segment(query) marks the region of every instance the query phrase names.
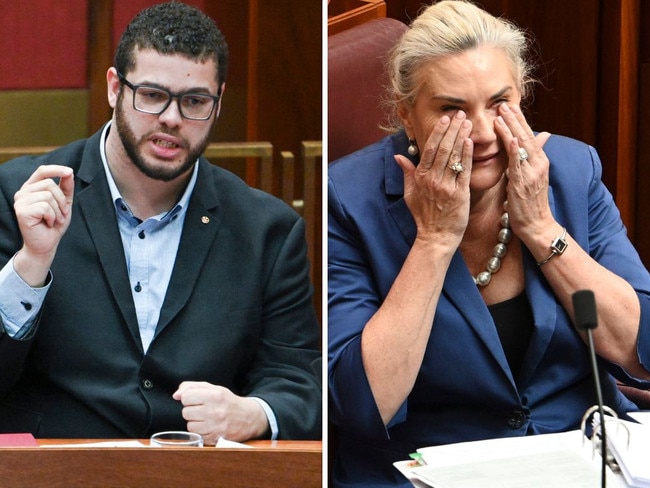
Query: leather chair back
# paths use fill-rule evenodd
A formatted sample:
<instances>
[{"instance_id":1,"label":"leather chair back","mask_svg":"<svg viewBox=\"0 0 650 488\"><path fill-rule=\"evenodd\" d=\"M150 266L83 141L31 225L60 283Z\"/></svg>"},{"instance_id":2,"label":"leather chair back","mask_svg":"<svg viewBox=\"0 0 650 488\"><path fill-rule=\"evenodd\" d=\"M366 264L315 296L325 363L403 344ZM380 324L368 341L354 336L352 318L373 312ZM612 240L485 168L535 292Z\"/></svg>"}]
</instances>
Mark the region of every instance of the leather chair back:
<instances>
[{"instance_id":1,"label":"leather chair back","mask_svg":"<svg viewBox=\"0 0 650 488\"><path fill-rule=\"evenodd\" d=\"M380 18L356 26L328 38L328 161L330 162L378 140L387 133L379 126L385 119L385 111L381 106L386 84L384 67L387 53L407 28L406 24L391 18Z\"/></svg>"}]
</instances>

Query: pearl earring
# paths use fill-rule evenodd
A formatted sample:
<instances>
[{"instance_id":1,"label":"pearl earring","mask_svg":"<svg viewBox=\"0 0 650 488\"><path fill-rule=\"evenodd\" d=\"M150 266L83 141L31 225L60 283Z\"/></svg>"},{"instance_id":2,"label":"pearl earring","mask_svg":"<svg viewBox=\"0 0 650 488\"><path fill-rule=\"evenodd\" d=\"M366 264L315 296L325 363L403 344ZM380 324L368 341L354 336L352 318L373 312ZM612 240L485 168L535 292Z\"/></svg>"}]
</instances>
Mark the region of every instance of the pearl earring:
<instances>
[{"instance_id":1,"label":"pearl earring","mask_svg":"<svg viewBox=\"0 0 650 488\"><path fill-rule=\"evenodd\" d=\"M415 140L409 139L410 145L409 143L408 150L407 150L409 155L413 156L417 155L419 151Z\"/></svg>"}]
</instances>

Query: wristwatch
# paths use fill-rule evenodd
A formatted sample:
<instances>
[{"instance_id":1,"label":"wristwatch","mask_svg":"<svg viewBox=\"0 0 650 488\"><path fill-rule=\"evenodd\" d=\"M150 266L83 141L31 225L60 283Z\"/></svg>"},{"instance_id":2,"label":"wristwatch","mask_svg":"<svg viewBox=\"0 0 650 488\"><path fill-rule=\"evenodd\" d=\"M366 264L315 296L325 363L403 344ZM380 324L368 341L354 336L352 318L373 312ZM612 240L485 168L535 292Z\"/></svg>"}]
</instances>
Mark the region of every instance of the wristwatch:
<instances>
[{"instance_id":1,"label":"wristwatch","mask_svg":"<svg viewBox=\"0 0 650 488\"><path fill-rule=\"evenodd\" d=\"M563 254L568 246L566 239L566 235L567 233L566 228L563 228L562 234L554 239L551 243L551 253L543 260L537 263L538 266L541 266L545 264L555 256Z\"/></svg>"}]
</instances>

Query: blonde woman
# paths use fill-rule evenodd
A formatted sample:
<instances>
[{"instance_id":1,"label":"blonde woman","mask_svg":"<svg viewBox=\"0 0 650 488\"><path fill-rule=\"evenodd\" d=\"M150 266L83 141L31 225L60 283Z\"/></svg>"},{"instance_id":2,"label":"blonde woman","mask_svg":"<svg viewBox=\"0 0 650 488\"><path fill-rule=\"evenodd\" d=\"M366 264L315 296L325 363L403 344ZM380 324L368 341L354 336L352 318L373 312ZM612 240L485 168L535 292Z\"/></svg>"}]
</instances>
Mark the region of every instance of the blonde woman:
<instances>
[{"instance_id":1,"label":"blonde woman","mask_svg":"<svg viewBox=\"0 0 650 488\"><path fill-rule=\"evenodd\" d=\"M599 326L594 333L605 403L622 414L637 407L618 392L613 374L624 382L650 387L650 277L629 240L610 193L601 182L602 167L596 151L587 145L561 136L532 132L520 108L529 91L531 68L527 61L528 39L515 26L463 1L442 1L425 9L393 49L388 68L398 131L378 142L329 166L329 368L330 420L338 427L338 454L333 473L334 486L410 486L391 464L423 446L498 437L527 435L576 429L584 412L594 403L593 382L585 339L573 325L572 293L582 289L595 290Z\"/></svg>"}]
</instances>

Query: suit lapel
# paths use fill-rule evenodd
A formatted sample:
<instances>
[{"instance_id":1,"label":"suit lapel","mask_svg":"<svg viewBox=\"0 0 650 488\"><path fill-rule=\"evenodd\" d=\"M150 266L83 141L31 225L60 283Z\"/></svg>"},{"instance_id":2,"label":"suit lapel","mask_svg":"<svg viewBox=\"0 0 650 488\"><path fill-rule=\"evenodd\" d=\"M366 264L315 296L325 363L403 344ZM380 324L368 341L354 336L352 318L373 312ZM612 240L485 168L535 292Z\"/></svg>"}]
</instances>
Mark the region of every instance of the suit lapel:
<instances>
[{"instance_id":1,"label":"suit lapel","mask_svg":"<svg viewBox=\"0 0 650 488\"><path fill-rule=\"evenodd\" d=\"M509 373L509 368L493 319L468 270L460 251L456 251L453 257L446 275L442 294L458 311L478 336L486 345L499 364L503 371Z\"/></svg>"},{"instance_id":2,"label":"suit lapel","mask_svg":"<svg viewBox=\"0 0 650 488\"><path fill-rule=\"evenodd\" d=\"M81 214L96 249L101 267L107 279L112 293L131 334L138 346L142 348L136 313L131 293L123 247L117 223L114 207L103 167L99 150L101 130L87 142L78 174L82 187L78 191L75 196Z\"/></svg>"},{"instance_id":3,"label":"suit lapel","mask_svg":"<svg viewBox=\"0 0 650 488\"><path fill-rule=\"evenodd\" d=\"M460 252L456 250L446 275L441 298L447 299L458 311L468 324L482 340L496 360L503 371L510 376L509 369L493 320L483 300L474 283ZM386 153L384 161L385 167L385 182L387 197L389 202L388 211L409 248L413 245L416 234L416 228L415 223L403 197L404 190L402 169L396 164L391 153L391 149L405 155L408 142L405 138L397 136L395 140L395 148L389 148ZM411 160L417 165L417 160Z\"/></svg>"},{"instance_id":4,"label":"suit lapel","mask_svg":"<svg viewBox=\"0 0 650 488\"><path fill-rule=\"evenodd\" d=\"M112 293L131 334L138 346L142 350L140 333L129 281L124 253L114 208L99 150L101 130L87 141L78 175L81 185L74 197L99 257L100 265L107 279ZM213 173L207 170L209 163L201 157L198 178L188 208L176 260L157 326L156 334L166 327L184 306L192 292L204 262L217 234L219 216L215 212L217 205L217 198Z\"/></svg>"},{"instance_id":5,"label":"suit lapel","mask_svg":"<svg viewBox=\"0 0 650 488\"><path fill-rule=\"evenodd\" d=\"M535 328L528 351L527 358L522 366L521 377L522 381L528 379L534 372L550 344L557 324L558 305L553 292L546 280L538 277L540 272L535 260L527 249L523 248L524 265L526 281L526 290L533 313ZM549 203L552 213L557 216L552 188L549 188Z\"/></svg>"},{"instance_id":6,"label":"suit lapel","mask_svg":"<svg viewBox=\"0 0 650 488\"><path fill-rule=\"evenodd\" d=\"M461 253L457 250L451 260L445 279L441 297L448 300L485 344L498 363L501 368L514 382L492 318L468 270ZM389 212L393 217L403 237L410 247L414 242L416 231L416 227L409 210L402 198L389 207Z\"/></svg>"},{"instance_id":7,"label":"suit lapel","mask_svg":"<svg viewBox=\"0 0 650 488\"><path fill-rule=\"evenodd\" d=\"M214 173L207 171L209 163L201 159L197 181L186 214L181 238L174 267L161 312L156 330L156 336L167 326L186 304L195 286L204 263L217 235L221 218L217 212L217 196L215 190Z\"/></svg>"}]
</instances>

